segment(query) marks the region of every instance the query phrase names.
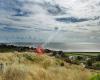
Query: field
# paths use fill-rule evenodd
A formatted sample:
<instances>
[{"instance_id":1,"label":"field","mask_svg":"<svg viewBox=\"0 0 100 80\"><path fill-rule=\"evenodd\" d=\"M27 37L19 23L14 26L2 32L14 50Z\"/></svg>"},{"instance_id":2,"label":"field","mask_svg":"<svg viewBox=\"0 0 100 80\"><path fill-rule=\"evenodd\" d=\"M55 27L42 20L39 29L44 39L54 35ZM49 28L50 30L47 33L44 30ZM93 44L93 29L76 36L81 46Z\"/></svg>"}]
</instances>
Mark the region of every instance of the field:
<instances>
[{"instance_id":1,"label":"field","mask_svg":"<svg viewBox=\"0 0 100 80\"><path fill-rule=\"evenodd\" d=\"M95 56L100 55L100 52L65 52L66 57L67 55L74 56Z\"/></svg>"},{"instance_id":2,"label":"field","mask_svg":"<svg viewBox=\"0 0 100 80\"><path fill-rule=\"evenodd\" d=\"M26 52L20 52L22 53L16 52L13 53L11 52L7 53L0 53L0 80L100 80L100 76L99 71L91 70L85 68L81 65L75 65L67 63L60 59L53 57L52 57L45 55L41 55L41 56L34 54L36 53Z\"/></svg>"}]
</instances>

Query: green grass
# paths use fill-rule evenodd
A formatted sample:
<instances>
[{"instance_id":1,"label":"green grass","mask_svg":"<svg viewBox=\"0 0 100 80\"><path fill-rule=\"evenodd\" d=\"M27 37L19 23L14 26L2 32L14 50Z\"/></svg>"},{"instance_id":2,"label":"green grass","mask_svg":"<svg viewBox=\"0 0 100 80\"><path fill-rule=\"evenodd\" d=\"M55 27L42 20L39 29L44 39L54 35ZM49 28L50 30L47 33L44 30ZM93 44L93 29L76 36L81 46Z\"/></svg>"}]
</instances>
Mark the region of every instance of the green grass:
<instances>
[{"instance_id":1,"label":"green grass","mask_svg":"<svg viewBox=\"0 0 100 80\"><path fill-rule=\"evenodd\" d=\"M100 54L100 52L65 52L65 56L96 56Z\"/></svg>"},{"instance_id":2,"label":"green grass","mask_svg":"<svg viewBox=\"0 0 100 80\"><path fill-rule=\"evenodd\" d=\"M100 80L100 74L96 74L98 75L93 76L90 80Z\"/></svg>"}]
</instances>

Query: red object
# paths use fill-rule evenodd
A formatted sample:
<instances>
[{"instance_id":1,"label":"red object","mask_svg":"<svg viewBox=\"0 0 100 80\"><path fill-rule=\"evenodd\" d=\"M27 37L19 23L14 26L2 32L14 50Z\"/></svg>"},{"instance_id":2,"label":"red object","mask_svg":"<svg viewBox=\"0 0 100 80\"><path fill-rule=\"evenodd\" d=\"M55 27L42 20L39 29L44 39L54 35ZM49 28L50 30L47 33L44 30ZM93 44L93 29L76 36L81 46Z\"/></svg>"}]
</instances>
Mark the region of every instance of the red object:
<instances>
[{"instance_id":1,"label":"red object","mask_svg":"<svg viewBox=\"0 0 100 80\"><path fill-rule=\"evenodd\" d=\"M40 46L39 45L36 49L36 53L39 55L45 54L44 53L44 49Z\"/></svg>"}]
</instances>

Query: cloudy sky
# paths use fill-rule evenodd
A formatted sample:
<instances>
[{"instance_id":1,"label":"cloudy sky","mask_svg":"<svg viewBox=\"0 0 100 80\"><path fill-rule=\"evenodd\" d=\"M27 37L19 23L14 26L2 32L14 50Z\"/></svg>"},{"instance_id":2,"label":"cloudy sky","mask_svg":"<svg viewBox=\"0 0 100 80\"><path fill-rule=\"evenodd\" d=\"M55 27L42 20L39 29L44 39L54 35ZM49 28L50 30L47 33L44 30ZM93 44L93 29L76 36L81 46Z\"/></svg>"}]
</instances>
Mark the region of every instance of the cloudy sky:
<instances>
[{"instance_id":1,"label":"cloudy sky","mask_svg":"<svg viewBox=\"0 0 100 80\"><path fill-rule=\"evenodd\" d=\"M47 42L55 42L74 43L99 43L100 41L100 0L0 0L0 42Z\"/></svg>"}]
</instances>

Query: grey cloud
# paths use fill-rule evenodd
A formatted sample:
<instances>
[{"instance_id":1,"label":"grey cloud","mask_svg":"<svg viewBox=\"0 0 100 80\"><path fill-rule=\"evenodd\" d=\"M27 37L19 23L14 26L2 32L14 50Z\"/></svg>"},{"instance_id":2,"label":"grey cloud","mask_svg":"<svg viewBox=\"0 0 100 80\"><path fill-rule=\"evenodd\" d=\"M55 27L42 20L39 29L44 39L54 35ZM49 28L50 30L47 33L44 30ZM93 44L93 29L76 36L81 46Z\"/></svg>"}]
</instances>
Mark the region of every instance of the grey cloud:
<instances>
[{"instance_id":1,"label":"grey cloud","mask_svg":"<svg viewBox=\"0 0 100 80\"><path fill-rule=\"evenodd\" d=\"M60 22L71 23L82 22L90 20L88 19L82 18L78 19L80 18L71 17L68 17L64 18L57 18L56 20Z\"/></svg>"},{"instance_id":2,"label":"grey cloud","mask_svg":"<svg viewBox=\"0 0 100 80\"><path fill-rule=\"evenodd\" d=\"M88 2L83 4L81 3L76 1L76 3L73 3L73 0L71 0L67 3L66 2L62 2L63 0L57 0L59 1L55 0L56 2L51 1L53 0L46 1L48 0L5 0L0 0L0 31L1 33L5 33L5 38L7 37L6 34L8 30L9 32L9 37L11 33L15 34L11 36L13 36L19 37L17 36L23 37L24 35L28 37L29 36L33 36L41 41L46 41L49 35L50 36L54 35L55 27L58 27L58 31L60 29L59 33L57 34L59 35L55 41L60 41L65 42L69 41L76 42L92 42L92 39L91 41L90 37L88 39L87 35L89 36L95 37L96 37L94 41L95 42L99 42L98 36L97 35L95 36L95 34L99 34L100 28L100 21L99 6L95 5L97 3L93 4L94 0L85 1ZM66 6L58 4L59 2L60 1L63 3L64 3L68 4ZM91 6L91 4L92 2L94 7L92 10ZM94 1L98 3L98 0L96 0ZM31 38L31 42L32 40L34 38ZM83 36L83 34L87 34ZM84 38L82 41L82 37ZM73 6L71 4L72 2ZM85 10L86 12L86 13L84 12ZM18 33L19 31L20 33L20 34ZM77 34L80 33L80 35ZM74 37L71 37L72 35ZM61 17L64 16L66 17ZM60 23L63 22L65 23ZM94 35L91 34L93 33ZM69 38L68 40L67 37ZM82 0L78 0L80 1ZM0 36L2 36L1 34ZM67 36L71 36L69 37ZM20 37L19 39L21 39ZM94 12L91 12L92 11ZM20 36L21 35L23 36ZM40 36L37 36L38 35Z\"/></svg>"}]
</instances>

